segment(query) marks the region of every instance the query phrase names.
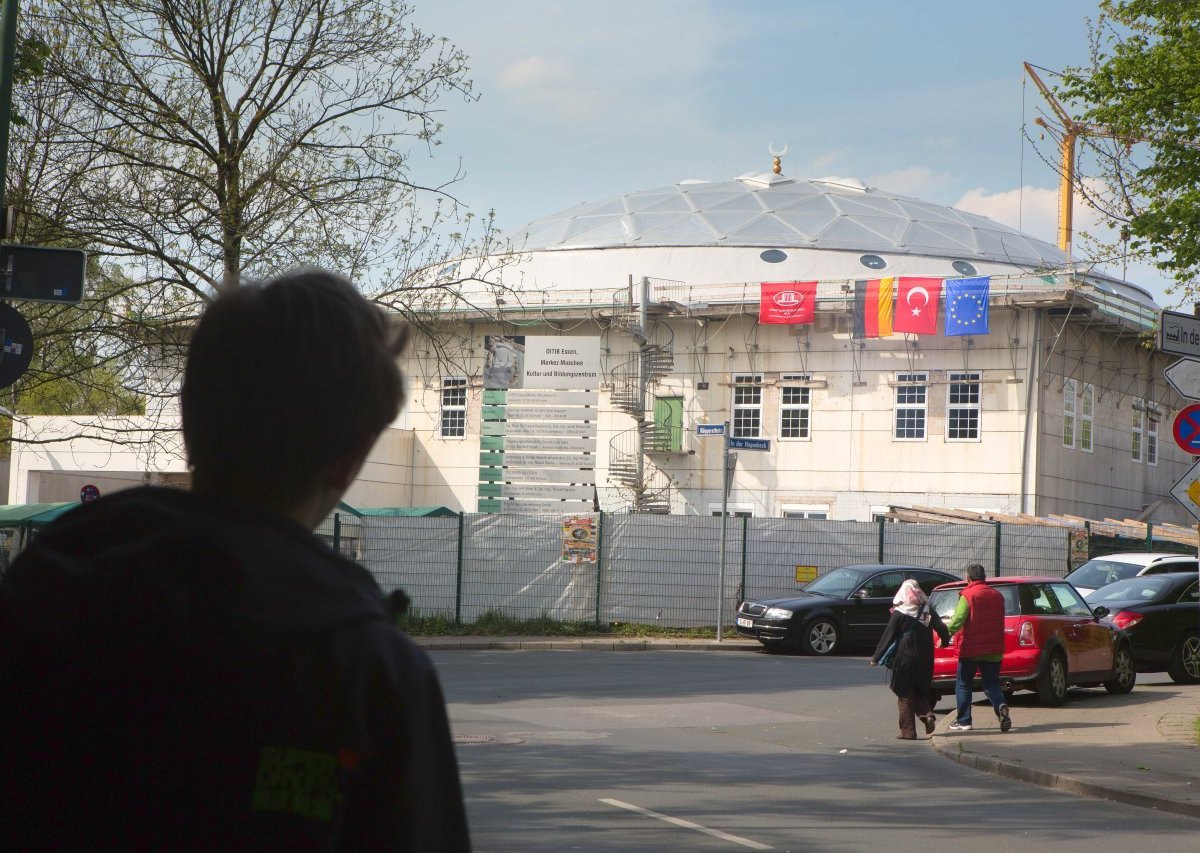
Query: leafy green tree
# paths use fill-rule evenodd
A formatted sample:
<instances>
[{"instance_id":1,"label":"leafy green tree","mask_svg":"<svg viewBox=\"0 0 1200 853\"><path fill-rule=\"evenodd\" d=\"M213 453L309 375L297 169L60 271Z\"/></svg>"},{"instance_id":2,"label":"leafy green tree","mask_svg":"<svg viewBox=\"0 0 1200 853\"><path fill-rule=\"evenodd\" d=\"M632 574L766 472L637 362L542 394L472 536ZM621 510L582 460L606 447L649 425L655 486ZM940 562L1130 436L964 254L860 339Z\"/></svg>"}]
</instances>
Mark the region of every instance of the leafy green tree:
<instances>
[{"instance_id":1,"label":"leafy green tree","mask_svg":"<svg viewBox=\"0 0 1200 853\"><path fill-rule=\"evenodd\" d=\"M1171 0L1101 0L1099 17L1093 28L1092 58L1089 67L1067 70L1057 91L1079 111L1078 119L1099 131L1083 138L1097 156L1099 176L1107 191L1090 199L1118 232L1132 254L1150 258L1159 269L1173 276L1185 296L1193 292L1200 259L1200 3Z\"/></svg>"}]
</instances>

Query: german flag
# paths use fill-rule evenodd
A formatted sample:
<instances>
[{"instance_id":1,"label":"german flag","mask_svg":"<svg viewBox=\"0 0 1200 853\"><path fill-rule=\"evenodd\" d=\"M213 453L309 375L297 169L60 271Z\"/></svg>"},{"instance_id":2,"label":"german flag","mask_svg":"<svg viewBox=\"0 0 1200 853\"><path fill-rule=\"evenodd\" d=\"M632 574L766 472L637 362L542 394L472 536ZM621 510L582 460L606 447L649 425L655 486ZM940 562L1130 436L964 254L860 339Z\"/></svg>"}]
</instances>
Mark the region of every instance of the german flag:
<instances>
[{"instance_id":1,"label":"german flag","mask_svg":"<svg viewBox=\"0 0 1200 853\"><path fill-rule=\"evenodd\" d=\"M894 281L893 277L874 280L859 280L855 282L854 323L854 337L860 339L892 336L894 307L893 303Z\"/></svg>"}]
</instances>

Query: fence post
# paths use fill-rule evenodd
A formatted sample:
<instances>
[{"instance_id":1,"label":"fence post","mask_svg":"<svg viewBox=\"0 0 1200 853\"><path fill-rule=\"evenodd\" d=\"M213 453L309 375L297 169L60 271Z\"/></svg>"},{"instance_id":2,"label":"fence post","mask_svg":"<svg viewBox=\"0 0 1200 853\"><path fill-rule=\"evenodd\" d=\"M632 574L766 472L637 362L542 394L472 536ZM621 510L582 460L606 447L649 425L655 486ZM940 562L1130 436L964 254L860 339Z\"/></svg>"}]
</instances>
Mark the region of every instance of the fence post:
<instances>
[{"instance_id":1,"label":"fence post","mask_svg":"<svg viewBox=\"0 0 1200 853\"><path fill-rule=\"evenodd\" d=\"M601 596L603 555L604 513L600 511L597 522L596 565L595 600L595 624L598 629L601 625Z\"/></svg>"},{"instance_id":2,"label":"fence post","mask_svg":"<svg viewBox=\"0 0 1200 853\"><path fill-rule=\"evenodd\" d=\"M1146 527L1146 534L1145 551L1153 551L1153 523L1147 520Z\"/></svg>"},{"instance_id":3,"label":"fence post","mask_svg":"<svg viewBox=\"0 0 1200 853\"><path fill-rule=\"evenodd\" d=\"M993 576L999 577L1001 570L1001 545L1002 523L998 521L993 522L995 534L994 537L994 565Z\"/></svg>"},{"instance_id":4,"label":"fence post","mask_svg":"<svg viewBox=\"0 0 1200 853\"><path fill-rule=\"evenodd\" d=\"M882 516L877 520L878 532L877 537L878 543L877 552L878 550L877 563L885 563L885 520Z\"/></svg>"},{"instance_id":5,"label":"fence post","mask_svg":"<svg viewBox=\"0 0 1200 853\"><path fill-rule=\"evenodd\" d=\"M743 516L742 521L741 575L738 598L738 606L745 600L745 596L747 563L748 527L749 517Z\"/></svg>"},{"instance_id":6,"label":"fence post","mask_svg":"<svg viewBox=\"0 0 1200 853\"><path fill-rule=\"evenodd\" d=\"M463 567L464 533L464 526L465 512L460 512L458 518L458 533L456 567L455 614L455 625L461 624L462 585Z\"/></svg>"},{"instance_id":7,"label":"fence post","mask_svg":"<svg viewBox=\"0 0 1200 853\"><path fill-rule=\"evenodd\" d=\"M333 548L337 553L341 551L340 545L341 531L340 513L335 512L333 519Z\"/></svg>"}]
</instances>

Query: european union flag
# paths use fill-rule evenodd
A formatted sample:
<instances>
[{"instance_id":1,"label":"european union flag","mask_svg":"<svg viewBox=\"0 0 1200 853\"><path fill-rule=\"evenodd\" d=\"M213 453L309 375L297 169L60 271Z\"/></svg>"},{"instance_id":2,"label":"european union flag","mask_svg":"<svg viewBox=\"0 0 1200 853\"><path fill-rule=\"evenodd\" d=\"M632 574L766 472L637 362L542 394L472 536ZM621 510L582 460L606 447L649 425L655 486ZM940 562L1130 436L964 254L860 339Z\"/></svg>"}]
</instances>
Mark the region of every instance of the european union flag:
<instances>
[{"instance_id":1,"label":"european union flag","mask_svg":"<svg viewBox=\"0 0 1200 853\"><path fill-rule=\"evenodd\" d=\"M945 284L945 328L943 333L947 336L980 335L989 334L988 305L990 282L989 275L969 278L957 279L946 279Z\"/></svg>"}]
</instances>

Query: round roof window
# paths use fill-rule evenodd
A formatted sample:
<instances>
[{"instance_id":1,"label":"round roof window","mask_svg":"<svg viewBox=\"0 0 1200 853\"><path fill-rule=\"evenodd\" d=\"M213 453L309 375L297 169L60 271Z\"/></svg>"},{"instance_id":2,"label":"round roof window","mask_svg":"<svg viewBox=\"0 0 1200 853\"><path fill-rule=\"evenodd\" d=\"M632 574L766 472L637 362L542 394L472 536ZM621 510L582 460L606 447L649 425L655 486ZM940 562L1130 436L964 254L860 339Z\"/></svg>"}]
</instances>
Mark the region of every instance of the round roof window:
<instances>
[{"instance_id":1,"label":"round roof window","mask_svg":"<svg viewBox=\"0 0 1200 853\"><path fill-rule=\"evenodd\" d=\"M780 263L786 260L788 256L785 252L777 249L768 249L760 253L760 259L768 263Z\"/></svg>"},{"instance_id":2,"label":"round roof window","mask_svg":"<svg viewBox=\"0 0 1200 853\"><path fill-rule=\"evenodd\" d=\"M875 270L880 270L887 267L887 263L885 259L878 255L874 254L863 254L859 259L863 266Z\"/></svg>"},{"instance_id":3,"label":"round roof window","mask_svg":"<svg viewBox=\"0 0 1200 853\"><path fill-rule=\"evenodd\" d=\"M953 269L960 274L966 276L973 276L977 274L977 270L975 266L968 262L961 260L957 260L952 263Z\"/></svg>"}]
</instances>

